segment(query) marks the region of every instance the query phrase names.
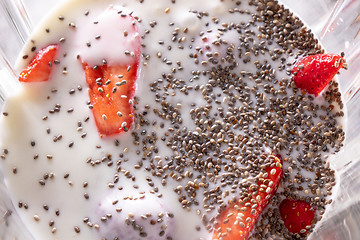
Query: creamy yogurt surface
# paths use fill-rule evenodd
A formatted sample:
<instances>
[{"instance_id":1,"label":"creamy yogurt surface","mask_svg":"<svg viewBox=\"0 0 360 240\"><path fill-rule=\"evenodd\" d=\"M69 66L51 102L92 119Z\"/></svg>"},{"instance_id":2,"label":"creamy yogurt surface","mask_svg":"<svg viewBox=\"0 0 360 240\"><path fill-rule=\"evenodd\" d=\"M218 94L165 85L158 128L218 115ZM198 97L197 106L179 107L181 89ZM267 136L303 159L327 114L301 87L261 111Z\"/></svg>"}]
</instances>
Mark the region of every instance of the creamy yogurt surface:
<instances>
[{"instance_id":1,"label":"creamy yogurt surface","mask_svg":"<svg viewBox=\"0 0 360 240\"><path fill-rule=\"evenodd\" d=\"M296 89L291 79L291 70L295 61L305 55L323 52L321 47L308 29L288 10L272 1L133 0L129 1L113 0L68 0L52 12L36 29L25 46L18 63L19 70L25 68L38 51L52 43L60 47L48 82L23 84L20 90L7 98L2 114L0 123L1 163L12 199L24 223L37 240L54 239L212 239L218 210L245 192L263 170L262 160L271 153L279 154L283 161L284 176L277 192L253 230L252 239L296 239L285 228L279 216L278 206L283 198L307 199L317 211L314 226L320 220L332 198L332 190L335 185L335 174L327 162L328 156L340 150L344 140L343 103L335 80L317 99ZM141 57L134 101L135 121L129 130L114 136L103 136L98 133L92 113L82 60L93 66L108 64L132 64L131 53L141 51ZM117 20L122 14L132 16L139 34L127 34L132 29ZM134 48L133 41L140 38L141 50Z\"/></svg>"}]
</instances>

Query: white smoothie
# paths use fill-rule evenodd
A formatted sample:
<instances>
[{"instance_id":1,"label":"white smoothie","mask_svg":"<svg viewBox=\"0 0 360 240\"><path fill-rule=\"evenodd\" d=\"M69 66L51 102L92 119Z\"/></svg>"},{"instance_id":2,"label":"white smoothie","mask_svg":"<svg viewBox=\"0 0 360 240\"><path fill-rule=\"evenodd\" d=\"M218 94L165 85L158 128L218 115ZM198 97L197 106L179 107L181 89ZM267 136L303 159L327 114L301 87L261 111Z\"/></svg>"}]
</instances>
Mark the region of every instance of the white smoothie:
<instances>
[{"instance_id":1,"label":"white smoothie","mask_svg":"<svg viewBox=\"0 0 360 240\"><path fill-rule=\"evenodd\" d=\"M52 11L32 34L19 57L18 66L19 71L25 68L38 51L50 44L58 44L59 50L49 80L41 83L22 83L20 90L7 98L0 120L1 165L12 200L25 224L36 240L105 239L172 239L181 240L212 239L214 221L221 206L241 195L248 183L254 183L262 168L258 160L271 152L279 153L284 163L284 178L273 200L254 230L254 238L269 237L280 239L285 236L274 228L282 225L277 219L273 225L267 223L272 219L268 213L278 216L277 205L286 197L308 199L317 210L317 222L321 218L332 197L332 188L335 184L335 172L327 165L327 157L339 150L344 141L342 103L335 82L317 99L292 89L291 70L294 61L305 54L320 52L320 48L310 34L302 28L301 21L275 4L243 1L197 0L69 0ZM109 64L132 64L131 52L140 51L141 57L135 95L135 121L129 131L113 136L102 136L98 133L89 104L88 88L80 59L92 66L103 64L103 58ZM118 24L122 14L133 16L139 33L133 34L129 24ZM140 37L141 49L134 48L133 40Z\"/></svg>"}]
</instances>

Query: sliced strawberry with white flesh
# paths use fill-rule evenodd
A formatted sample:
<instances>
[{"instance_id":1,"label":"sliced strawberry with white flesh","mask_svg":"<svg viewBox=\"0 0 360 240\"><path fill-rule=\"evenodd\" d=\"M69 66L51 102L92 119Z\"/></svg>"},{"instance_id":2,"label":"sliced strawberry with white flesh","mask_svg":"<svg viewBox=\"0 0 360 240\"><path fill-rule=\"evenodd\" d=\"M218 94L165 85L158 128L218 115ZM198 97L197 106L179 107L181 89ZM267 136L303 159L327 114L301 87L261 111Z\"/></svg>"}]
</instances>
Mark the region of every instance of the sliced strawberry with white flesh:
<instances>
[{"instance_id":1,"label":"sliced strawberry with white flesh","mask_svg":"<svg viewBox=\"0 0 360 240\"><path fill-rule=\"evenodd\" d=\"M279 207L281 217L284 222L284 224L289 231L289 232L302 234L307 233L307 227L311 227L314 222L315 210L311 208L311 205L307 202L299 200L285 199L281 203Z\"/></svg>"},{"instance_id":2,"label":"sliced strawberry with white flesh","mask_svg":"<svg viewBox=\"0 0 360 240\"><path fill-rule=\"evenodd\" d=\"M98 27L105 23L113 26L108 26L106 31L101 37L96 40L96 44L89 48L89 51L93 51L91 55L88 53L81 55L82 64L85 71L86 81L89 87L89 94L90 102L97 129L101 136L108 136L128 131L134 120L134 97L139 66L141 45L135 19L130 15L117 10L113 8L110 8L102 14L98 24L94 25L96 29L100 31ZM101 65L93 65L94 59L98 58L99 48L109 47L115 40L110 38L115 37L117 46L111 54L108 51L103 53L104 57ZM111 34L112 28L115 32L120 29L123 33Z\"/></svg>"},{"instance_id":3,"label":"sliced strawberry with white flesh","mask_svg":"<svg viewBox=\"0 0 360 240\"><path fill-rule=\"evenodd\" d=\"M272 164L266 168L266 173L262 175L257 183L258 189L250 191L250 196L248 199L240 200L230 205L222 212L217 220L218 224L215 226L216 228L213 235L213 239L224 240L247 240L257 221L264 209L269 203L276 191L282 177L282 164L280 159L273 155L268 156L272 160Z\"/></svg>"},{"instance_id":4,"label":"sliced strawberry with white flesh","mask_svg":"<svg viewBox=\"0 0 360 240\"><path fill-rule=\"evenodd\" d=\"M48 80L53 67L55 58L57 54L58 49L58 45L50 45L40 50L35 57L28 66L28 67L21 72L18 80L21 82L43 82Z\"/></svg>"}]
</instances>

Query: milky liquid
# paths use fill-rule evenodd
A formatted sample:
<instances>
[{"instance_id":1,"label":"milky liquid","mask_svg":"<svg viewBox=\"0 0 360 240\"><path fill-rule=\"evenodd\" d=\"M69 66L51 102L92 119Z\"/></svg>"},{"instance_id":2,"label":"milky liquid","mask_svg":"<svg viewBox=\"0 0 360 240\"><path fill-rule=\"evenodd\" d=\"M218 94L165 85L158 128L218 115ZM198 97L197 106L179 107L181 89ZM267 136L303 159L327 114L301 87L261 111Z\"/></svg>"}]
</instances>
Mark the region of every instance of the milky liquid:
<instances>
[{"instance_id":1,"label":"milky liquid","mask_svg":"<svg viewBox=\"0 0 360 240\"><path fill-rule=\"evenodd\" d=\"M204 113L209 99L203 97L209 80L209 75L201 74L214 66L205 62L212 53L220 63L227 55L228 48L237 47L242 36L255 38L253 46L267 40L261 35L252 35L248 32L219 31L222 22L245 24L252 20L252 15L246 11L255 12L255 7L243 2L239 5L231 1L198 1L182 0L173 4L168 1L112 1L78 0L64 3L47 17L34 32L25 46L22 55L29 55L27 59L19 59L18 69L24 69L35 54L30 49L36 45L36 51L50 44L59 44L58 58L61 63L54 65L49 82L24 84L19 91L8 97L1 118L1 128L0 139L4 158L1 162L14 204L20 208L19 213L25 224L36 239L112 239L117 236L121 239L211 239L212 227L210 223L203 224L202 218L210 219L216 216L217 210L203 204L206 191L221 186L219 197L225 203L238 195L241 190L222 183L234 173L232 168L241 168L241 173L235 175L239 182L253 181L257 174L251 171L238 154L233 159L231 154L242 150L235 147L252 131L249 144L260 135L256 130L266 118L266 113L257 119L250 115L241 115L248 127L232 129L238 137L234 144L228 142L220 130L217 134L218 152L228 152L221 157L221 161L236 161L229 171L222 168L212 179L203 171L193 171L193 162L185 166L180 164L172 171L164 169L161 177L155 177L168 162L183 159L181 149L171 149L167 144L173 132L182 131L191 133L192 139L203 138L206 132L216 131L210 128L205 130L194 119L194 113L189 110L202 105ZM143 46L136 92L136 114L145 114L150 123L142 125L137 118L129 132L109 137L101 137L98 132L88 102L89 98L83 69L79 57L90 65L101 65L104 58L108 64L133 64L124 51L137 51L131 41L136 35L129 35L130 42L124 42L123 31L131 31L127 26L116 24L116 14L107 14L110 8L138 17L137 25ZM275 96L273 90L264 85L274 85L275 91L282 90L279 81L286 82L290 77L287 69L275 69L266 73L278 80L274 83L263 78L261 83L247 76L247 72L256 73L256 60L266 68L266 61L276 66L281 65L280 59L272 60L270 52L280 46L272 40L268 50L259 50L257 55L242 53L241 59L235 54L238 63L231 68L246 84L241 86L263 93L264 106L257 105L253 112L269 106L269 99ZM222 123L218 108L224 108L225 116L229 110L229 102L236 100L235 108L245 108L257 101L254 94L244 100L224 94L224 90L235 91L230 85L228 89L214 88L213 93L218 101L207 113L223 130L227 125ZM162 106L151 89L153 82L158 82L158 87L166 86L167 79L162 76L172 73L172 80L183 87L165 89L166 103L176 109L175 115L158 118ZM303 148L300 141L298 148L291 151L285 146L279 149L288 179L295 179L296 171L291 168ZM329 200L331 194L326 190L333 186L330 180L315 192L296 190L292 193L298 196ZM187 186L192 185L200 186L192 203L184 205L179 198L187 193L178 194L174 189ZM323 165L328 154L336 151L342 140L339 132L339 138L332 143L323 143L328 147L321 155ZM262 146L253 150L259 155L275 151L276 145L269 140L263 142ZM293 47L292 51L282 53L288 63L293 63L298 49ZM279 187L277 199L283 198L289 183L284 183ZM314 172L299 168L300 173L306 178L314 179ZM197 156L198 161L206 161L207 157L220 158L212 153ZM228 8L245 10L241 15L229 14ZM333 101L334 109L327 115L334 116L339 110L338 102ZM329 106L322 96L316 99L319 105ZM140 145L134 144L134 131L140 136ZM304 105L298 107L309 106L312 99L306 97ZM323 121L317 116L313 116L314 125ZM132 225L133 220L143 228L143 232ZM212 16L218 17L222 21L216 25ZM198 62L189 56L198 52ZM223 43L218 46L212 43L220 39ZM289 86L284 93L294 94ZM243 62L247 57L251 59L249 65ZM325 110L319 110L317 115L324 115ZM216 164L208 162L206 166L210 168ZM209 16L203 16L198 12L207 12ZM343 123L336 125L340 132ZM233 153L226 150L233 145ZM252 146L248 144L245 149L250 151ZM175 31L176 41L171 40ZM174 120L180 129L174 128ZM302 186L307 187L306 181Z\"/></svg>"}]
</instances>

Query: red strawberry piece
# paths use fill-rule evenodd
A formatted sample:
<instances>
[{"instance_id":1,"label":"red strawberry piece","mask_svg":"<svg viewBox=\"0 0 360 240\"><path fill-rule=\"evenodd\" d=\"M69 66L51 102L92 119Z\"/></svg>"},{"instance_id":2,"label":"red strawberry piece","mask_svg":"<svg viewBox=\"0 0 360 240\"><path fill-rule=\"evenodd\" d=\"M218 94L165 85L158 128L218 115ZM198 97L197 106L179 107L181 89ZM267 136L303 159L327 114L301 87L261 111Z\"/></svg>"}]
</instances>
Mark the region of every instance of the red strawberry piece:
<instances>
[{"instance_id":1,"label":"red strawberry piece","mask_svg":"<svg viewBox=\"0 0 360 240\"><path fill-rule=\"evenodd\" d=\"M225 210L221 212L219 217L217 220L218 224L215 226L216 228L213 235L213 240L217 239L226 240L247 240L257 221L264 209L269 203L276 191L282 176L282 164L280 159L276 156L270 154L269 158L272 163L266 170L266 173L259 177L259 181L257 183L257 188L250 191L250 196L246 199L242 199L228 206Z\"/></svg>"},{"instance_id":2,"label":"red strawberry piece","mask_svg":"<svg viewBox=\"0 0 360 240\"><path fill-rule=\"evenodd\" d=\"M288 230L292 233L306 233L307 231L306 226L311 226L314 220L315 210L311 210L310 204L304 201L296 200L284 199L281 203L279 207L281 217L284 222L284 224Z\"/></svg>"},{"instance_id":3,"label":"red strawberry piece","mask_svg":"<svg viewBox=\"0 0 360 240\"><path fill-rule=\"evenodd\" d=\"M131 66L111 66L105 65L96 67L96 68L85 65L85 69L86 81L89 86L89 96L92 107L92 110L96 125L100 134L103 135L113 135L128 130L133 122L134 118L133 98L135 91L135 83L137 76L138 63Z\"/></svg>"},{"instance_id":4,"label":"red strawberry piece","mask_svg":"<svg viewBox=\"0 0 360 240\"><path fill-rule=\"evenodd\" d=\"M58 47L57 45L50 45L40 50L35 57L28 66L28 67L21 72L19 77L19 81L24 82L43 82L48 80L53 66L54 65L54 61L57 53Z\"/></svg>"},{"instance_id":5,"label":"red strawberry piece","mask_svg":"<svg viewBox=\"0 0 360 240\"><path fill-rule=\"evenodd\" d=\"M301 59L296 63L293 69L294 80L296 87L304 90L308 93L317 96L329 83L339 71L342 68L345 61L340 55L332 54L320 54L316 55L311 55Z\"/></svg>"},{"instance_id":6,"label":"red strawberry piece","mask_svg":"<svg viewBox=\"0 0 360 240\"><path fill-rule=\"evenodd\" d=\"M117 55L122 56L125 52L115 52L110 64L105 61L104 65L91 66L82 58L82 62L85 73L86 81L89 87L89 96L93 114L98 131L102 137L104 135L109 136L123 132L127 132L130 128L134 120L134 97L140 59L141 44L135 19L130 15L120 17L119 13L115 8L110 8L111 14L115 14L119 16L117 20L114 24L122 24L123 27L128 27L126 34L121 34L122 38L117 39L119 45L123 42L127 48L123 50L130 53L127 58L122 57L116 58ZM130 38L130 35L135 37Z\"/></svg>"}]
</instances>

